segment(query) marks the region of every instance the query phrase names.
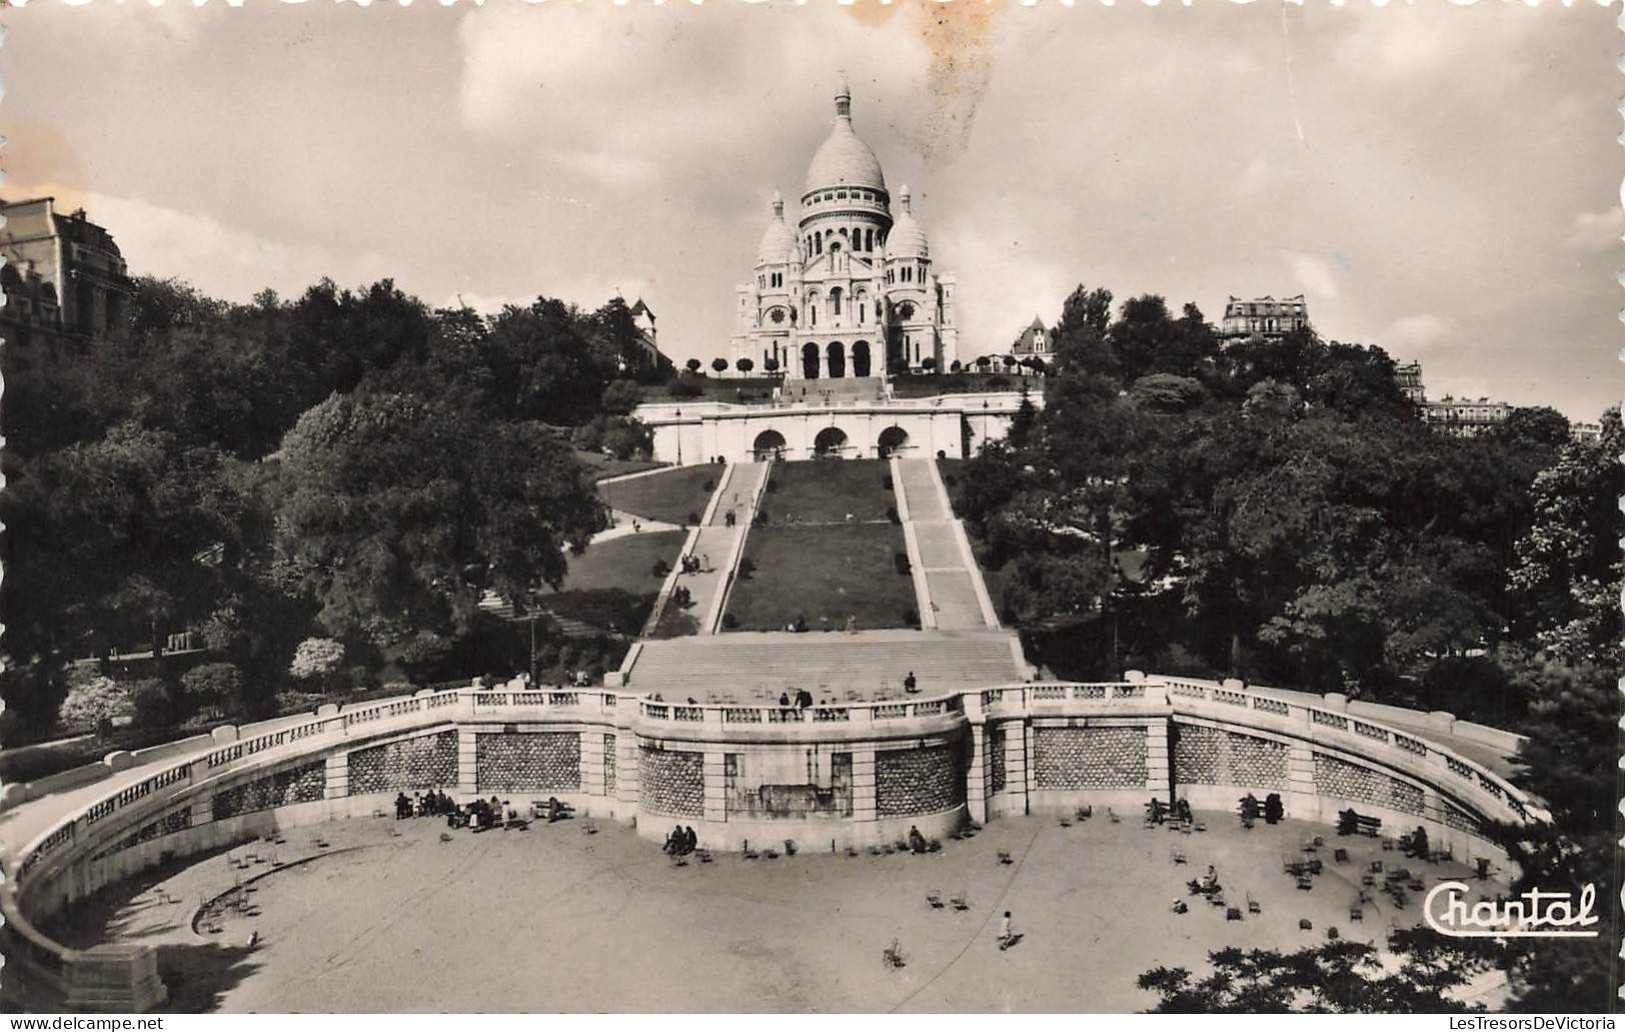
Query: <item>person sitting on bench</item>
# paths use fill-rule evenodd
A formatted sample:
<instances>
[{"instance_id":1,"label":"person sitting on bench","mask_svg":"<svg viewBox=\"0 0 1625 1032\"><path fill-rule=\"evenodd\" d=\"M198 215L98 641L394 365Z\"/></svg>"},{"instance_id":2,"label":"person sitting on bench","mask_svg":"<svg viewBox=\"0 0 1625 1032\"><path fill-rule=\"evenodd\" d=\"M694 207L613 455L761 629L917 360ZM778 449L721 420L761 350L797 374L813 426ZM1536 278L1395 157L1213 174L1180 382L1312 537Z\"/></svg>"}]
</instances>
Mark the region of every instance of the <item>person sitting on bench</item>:
<instances>
[{"instance_id":1,"label":"person sitting on bench","mask_svg":"<svg viewBox=\"0 0 1625 1032\"><path fill-rule=\"evenodd\" d=\"M927 852L927 842L923 835L916 826L911 826L907 836L912 853L921 854Z\"/></svg>"}]
</instances>

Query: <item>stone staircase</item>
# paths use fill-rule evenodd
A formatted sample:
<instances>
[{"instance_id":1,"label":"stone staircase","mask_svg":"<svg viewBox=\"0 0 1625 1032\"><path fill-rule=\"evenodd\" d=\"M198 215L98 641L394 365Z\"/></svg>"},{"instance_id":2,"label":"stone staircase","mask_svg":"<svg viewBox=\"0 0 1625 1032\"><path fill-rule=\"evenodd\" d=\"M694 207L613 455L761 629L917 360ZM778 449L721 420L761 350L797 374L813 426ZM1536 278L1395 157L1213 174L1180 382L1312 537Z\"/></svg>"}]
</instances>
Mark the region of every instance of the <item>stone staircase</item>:
<instances>
[{"instance_id":1,"label":"stone staircase","mask_svg":"<svg viewBox=\"0 0 1625 1032\"><path fill-rule=\"evenodd\" d=\"M965 630L999 627L996 614L971 554L962 524L953 516L935 461L928 459L892 459L892 469L912 558L924 575L916 578L917 595L923 588L919 609L938 630Z\"/></svg>"},{"instance_id":2,"label":"stone staircase","mask_svg":"<svg viewBox=\"0 0 1625 1032\"><path fill-rule=\"evenodd\" d=\"M880 376L865 377L848 377L835 379L789 380L781 386L781 400L793 402L812 402L874 401L885 397L886 390L884 381Z\"/></svg>"},{"instance_id":3,"label":"stone staircase","mask_svg":"<svg viewBox=\"0 0 1625 1032\"><path fill-rule=\"evenodd\" d=\"M726 606L727 593L743 550L744 541L771 467L771 463L730 463L726 467L701 519L701 525L691 532L680 556L700 558L702 567L697 573L681 573L681 558L663 586L644 630L645 636L653 634L674 590L680 586L688 589L694 604L691 612L699 626L698 634L715 634ZM727 526L727 513L734 512L735 526Z\"/></svg>"},{"instance_id":4,"label":"stone staircase","mask_svg":"<svg viewBox=\"0 0 1625 1032\"><path fill-rule=\"evenodd\" d=\"M1013 634L994 631L968 632L878 630L850 634L839 632L743 632L641 643L628 669L627 689L640 694L661 694L667 702L681 702L691 697L701 701L759 704L776 702L780 694L805 687L818 701L855 702L902 697L904 678L913 671L920 696L1021 682L1029 675Z\"/></svg>"}]
</instances>

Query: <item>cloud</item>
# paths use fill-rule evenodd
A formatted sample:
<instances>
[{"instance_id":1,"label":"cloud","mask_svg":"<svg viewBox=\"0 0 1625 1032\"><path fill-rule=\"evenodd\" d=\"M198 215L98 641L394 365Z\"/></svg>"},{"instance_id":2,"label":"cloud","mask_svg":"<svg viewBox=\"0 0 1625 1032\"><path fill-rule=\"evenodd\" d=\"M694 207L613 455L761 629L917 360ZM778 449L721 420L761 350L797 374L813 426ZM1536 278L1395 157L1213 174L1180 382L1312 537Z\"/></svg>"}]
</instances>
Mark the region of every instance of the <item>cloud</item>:
<instances>
[{"instance_id":1,"label":"cloud","mask_svg":"<svg viewBox=\"0 0 1625 1032\"><path fill-rule=\"evenodd\" d=\"M1617 206L1594 212L1582 212L1575 217L1570 229L1570 234L1564 245L1566 249L1587 254L1599 254L1619 247L1625 230L1625 210Z\"/></svg>"},{"instance_id":2,"label":"cloud","mask_svg":"<svg viewBox=\"0 0 1625 1032\"><path fill-rule=\"evenodd\" d=\"M1323 257L1297 252L1286 252L1285 256L1293 279L1311 298L1318 300L1337 300L1340 296L1340 290L1330 265Z\"/></svg>"},{"instance_id":3,"label":"cloud","mask_svg":"<svg viewBox=\"0 0 1625 1032\"><path fill-rule=\"evenodd\" d=\"M1378 342L1388 353L1396 357L1415 357L1439 346L1459 343L1463 329L1456 319L1431 313L1423 313L1403 317L1393 322L1381 333Z\"/></svg>"}]
</instances>

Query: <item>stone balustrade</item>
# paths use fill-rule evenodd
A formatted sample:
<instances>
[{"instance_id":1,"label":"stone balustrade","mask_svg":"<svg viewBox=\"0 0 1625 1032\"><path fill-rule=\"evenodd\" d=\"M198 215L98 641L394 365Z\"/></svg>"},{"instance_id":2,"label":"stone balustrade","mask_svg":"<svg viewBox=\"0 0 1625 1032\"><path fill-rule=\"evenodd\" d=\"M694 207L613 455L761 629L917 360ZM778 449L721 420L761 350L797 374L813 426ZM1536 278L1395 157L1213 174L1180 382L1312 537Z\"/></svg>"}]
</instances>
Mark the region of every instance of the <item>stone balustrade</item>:
<instances>
[{"instance_id":1,"label":"stone balustrade","mask_svg":"<svg viewBox=\"0 0 1625 1032\"><path fill-rule=\"evenodd\" d=\"M740 840L888 841L911 824L943 834L959 821L1098 802L1134 805L1173 789L1199 807L1230 807L1243 791L1281 787L1290 814L1314 821L1352 804L1396 826L1425 825L1433 841L1459 844L1458 856L1490 848L1477 832L1485 821L1544 820L1541 807L1498 774L1432 738L1351 712L1348 700L1248 688L1238 683L1131 674L1124 682L1011 684L928 698L806 707L664 702L605 689L458 688L320 710L305 720L217 730L181 755L157 749L147 765L124 753L103 772L61 779L81 802L53 813L53 797L7 791L13 829L32 828L0 858L7 877L1 899L28 985L68 992L74 964L96 964L103 985L110 955L61 950L35 931L29 920L132 872L128 856L155 857L185 841L185 851L216 847L285 819L320 820L366 813L420 779L466 798L483 791L555 791L585 813L639 818L639 833L658 837L673 814L700 827L702 841L722 849ZM810 789L843 792L841 806L776 822L770 808L732 814L727 800L757 792L738 772L783 770L790 755L818 758ZM151 997L150 958L130 953L128 986ZM1449 714L1416 714L1418 725L1456 728ZM153 1001L122 998L126 1010ZM545 748L525 736L546 736Z\"/></svg>"}]
</instances>

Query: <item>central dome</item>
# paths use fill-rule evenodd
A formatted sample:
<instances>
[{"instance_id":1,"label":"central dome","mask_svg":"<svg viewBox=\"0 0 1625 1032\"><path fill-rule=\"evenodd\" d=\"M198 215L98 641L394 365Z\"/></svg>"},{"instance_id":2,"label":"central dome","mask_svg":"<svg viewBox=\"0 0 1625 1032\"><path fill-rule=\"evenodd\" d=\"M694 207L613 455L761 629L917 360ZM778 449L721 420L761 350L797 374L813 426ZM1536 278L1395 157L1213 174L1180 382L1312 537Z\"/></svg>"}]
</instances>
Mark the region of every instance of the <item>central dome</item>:
<instances>
[{"instance_id":1,"label":"central dome","mask_svg":"<svg viewBox=\"0 0 1625 1032\"><path fill-rule=\"evenodd\" d=\"M850 114L850 95L844 80L836 97L837 117L830 135L814 155L807 175L805 193L836 187L860 187L882 191L886 189L881 165L872 150L853 131Z\"/></svg>"}]
</instances>

